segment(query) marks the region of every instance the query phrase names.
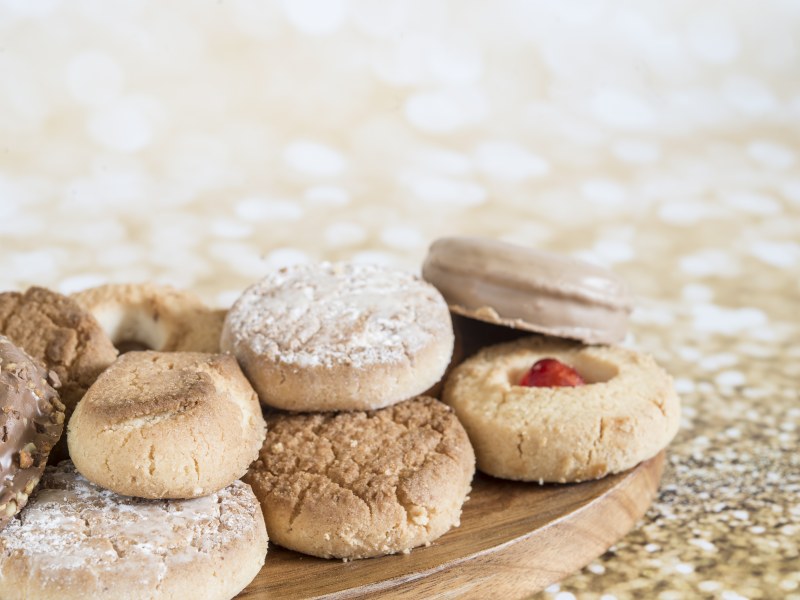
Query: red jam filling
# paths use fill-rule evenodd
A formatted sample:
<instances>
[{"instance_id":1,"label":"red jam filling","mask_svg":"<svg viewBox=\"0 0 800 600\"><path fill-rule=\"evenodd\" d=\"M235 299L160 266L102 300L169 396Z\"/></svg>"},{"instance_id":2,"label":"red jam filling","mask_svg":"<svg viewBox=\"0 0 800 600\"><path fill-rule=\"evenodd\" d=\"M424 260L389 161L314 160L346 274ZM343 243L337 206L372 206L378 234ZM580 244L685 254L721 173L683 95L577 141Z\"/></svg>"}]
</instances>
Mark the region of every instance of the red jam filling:
<instances>
[{"instance_id":1,"label":"red jam filling","mask_svg":"<svg viewBox=\"0 0 800 600\"><path fill-rule=\"evenodd\" d=\"M527 371L520 381L519 385L529 387L573 387L584 385L585 382L575 369L555 359L550 358L546 358L538 361Z\"/></svg>"}]
</instances>

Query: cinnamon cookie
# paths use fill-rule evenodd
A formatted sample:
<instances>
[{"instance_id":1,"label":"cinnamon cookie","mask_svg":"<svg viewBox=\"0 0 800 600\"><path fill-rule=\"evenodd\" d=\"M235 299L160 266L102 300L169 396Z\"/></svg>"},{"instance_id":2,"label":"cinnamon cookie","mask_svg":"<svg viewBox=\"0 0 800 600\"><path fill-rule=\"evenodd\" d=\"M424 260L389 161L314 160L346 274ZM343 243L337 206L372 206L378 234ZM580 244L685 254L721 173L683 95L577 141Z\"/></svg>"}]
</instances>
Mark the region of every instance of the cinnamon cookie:
<instances>
[{"instance_id":1,"label":"cinnamon cookie","mask_svg":"<svg viewBox=\"0 0 800 600\"><path fill-rule=\"evenodd\" d=\"M428 544L459 523L462 504L466 500L474 470L474 454L463 428L449 408L432 398L419 397L381 410L366 412L300 414L272 413L268 416L268 434L258 460L245 478L261 502L271 539L282 546L319 557L361 558L407 551L415 547Z\"/></svg>"},{"instance_id":2,"label":"cinnamon cookie","mask_svg":"<svg viewBox=\"0 0 800 600\"><path fill-rule=\"evenodd\" d=\"M267 536L260 508L249 486L239 481L215 493L193 500L154 501L121 496L92 484L77 473L71 463L64 461L57 468L49 467L25 511L13 519L0 534L0 596L5 600L85 600L153 600L194 598L212 600L228 600L244 589L260 570L267 552Z\"/></svg>"},{"instance_id":3,"label":"cinnamon cookie","mask_svg":"<svg viewBox=\"0 0 800 600\"><path fill-rule=\"evenodd\" d=\"M51 450L62 434L64 419L64 407L52 385L51 375L5 337L0 334L0 431L3 435L0 439L0 530L4 527L7 521L24 507L40 478Z\"/></svg>"},{"instance_id":4,"label":"cinnamon cookie","mask_svg":"<svg viewBox=\"0 0 800 600\"><path fill-rule=\"evenodd\" d=\"M222 333L222 349L234 353L264 404L293 411L359 410L380 408L407 399L428 389L441 378L450 360L453 348L453 331L447 305L433 286L406 272L374 265L321 263L316 265L299 265L274 272L245 291L228 313Z\"/></svg>"},{"instance_id":5,"label":"cinnamon cookie","mask_svg":"<svg viewBox=\"0 0 800 600\"><path fill-rule=\"evenodd\" d=\"M497 240L466 237L441 238L431 245L423 267L423 278L435 285L443 295L454 313L489 322L560 337L570 338L593 344L606 344L620 341L625 337L631 302L624 282L610 270L588 263L556 254L514 245Z\"/></svg>"},{"instance_id":6,"label":"cinnamon cookie","mask_svg":"<svg viewBox=\"0 0 800 600\"><path fill-rule=\"evenodd\" d=\"M117 351L92 315L85 311L73 300L61 294L39 287L31 287L25 293L13 292L0 293L0 334L6 335L13 343L44 364L47 369L54 371L61 383L60 391L61 401L67 406L67 419L82 396L97 378L117 358Z\"/></svg>"},{"instance_id":7,"label":"cinnamon cookie","mask_svg":"<svg viewBox=\"0 0 800 600\"><path fill-rule=\"evenodd\" d=\"M587 346L561 340L536 336L486 348L457 367L445 383L443 400L453 408L470 436L481 471L500 478L544 482L573 482L598 478L628 469L658 453L675 435L679 425L680 403L669 375L648 356L619 347ZM520 385L534 363L550 357L574 369L587 384L574 387L528 387Z\"/></svg>"},{"instance_id":8,"label":"cinnamon cookie","mask_svg":"<svg viewBox=\"0 0 800 600\"><path fill-rule=\"evenodd\" d=\"M126 352L95 383L78 406L68 427L69 451L78 470L91 481L118 493L146 498L193 498L219 490L243 475L256 457L264 439L264 422L256 395L239 368L234 358L229 356L197 353L161 353L149 352Z\"/></svg>"},{"instance_id":9,"label":"cinnamon cookie","mask_svg":"<svg viewBox=\"0 0 800 600\"><path fill-rule=\"evenodd\" d=\"M219 353L219 339L226 310L211 310L193 294L166 286L143 283L139 284L108 284L81 291L71 295L83 308L93 314L112 341L121 351L136 350L151 350L167 352L183 351Z\"/></svg>"}]
</instances>

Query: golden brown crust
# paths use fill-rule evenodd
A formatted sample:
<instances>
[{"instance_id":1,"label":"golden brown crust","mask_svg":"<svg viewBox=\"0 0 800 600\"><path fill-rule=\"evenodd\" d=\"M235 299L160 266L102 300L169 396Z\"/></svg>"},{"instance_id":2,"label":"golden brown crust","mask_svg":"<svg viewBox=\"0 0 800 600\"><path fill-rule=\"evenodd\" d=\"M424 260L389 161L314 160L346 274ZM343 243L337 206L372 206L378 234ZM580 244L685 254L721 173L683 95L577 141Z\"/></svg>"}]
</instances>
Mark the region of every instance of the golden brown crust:
<instances>
[{"instance_id":1,"label":"golden brown crust","mask_svg":"<svg viewBox=\"0 0 800 600\"><path fill-rule=\"evenodd\" d=\"M476 452L478 468L492 476L517 480L551 482L572 482L598 478L628 469L658 453L673 438L679 426L680 402L669 375L648 356L624 348L609 346L591 346L540 336L534 336L486 348L457 367L446 381L442 400L453 407L468 433ZM516 384L536 360L550 357L577 368L588 384L576 387L524 387Z\"/></svg>"},{"instance_id":2,"label":"golden brown crust","mask_svg":"<svg viewBox=\"0 0 800 600\"><path fill-rule=\"evenodd\" d=\"M25 292L0 292L0 331L34 358L42 362L48 370L54 371L61 382L60 394L69 415L83 395L105 369L116 359L117 351L92 315L83 310L75 301L61 294L39 287L31 287Z\"/></svg>"},{"instance_id":3,"label":"golden brown crust","mask_svg":"<svg viewBox=\"0 0 800 600\"><path fill-rule=\"evenodd\" d=\"M264 438L264 422L256 395L231 356L197 353L161 353L148 351L126 353L100 377L76 410L68 431L70 453L79 471L90 480L118 493L147 498L193 498L220 489L244 474L257 455Z\"/></svg>"},{"instance_id":4,"label":"golden brown crust","mask_svg":"<svg viewBox=\"0 0 800 600\"><path fill-rule=\"evenodd\" d=\"M474 471L474 455L464 430L450 409L433 398L419 397L381 410L366 412L301 414L273 413L268 416L269 432L258 459L245 478L261 501L271 538L277 543L301 552L323 557L358 558L401 552L433 541L459 522L461 507L466 498Z\"/></svg>"},{"instance_id":5,"label":"golden brown crust","mask_svg":"<svg viewBox=\"0 0 800 600\"><path fill-rule=\"evenodd\" d=\"M424 390L424 386L441 380L452 352L452 338L433 342L424 349L418 350L412 361L408 359L395 363L376 364L366 368L358 368L348 364L293 366L255 354L251 348L244 346L240 348L237 357L243 369L265 405L291 411L320 411L375 410L411 397Z\"/></svg>"},{"instance_id":6,"label":"golden brown crust","mask_svg":"<svg viewBox=\"0 0 800 600\"><path fill-rule=\"evenodd\" d=\"M74 293L72 297L85 309L94 315L115 345L121 349L129 347L167 352L198 352L219 353L220 334L227 311L210 309L194 294L167 286L148 283L134 284L107 284Z\"/></svg>"}]
</instances>

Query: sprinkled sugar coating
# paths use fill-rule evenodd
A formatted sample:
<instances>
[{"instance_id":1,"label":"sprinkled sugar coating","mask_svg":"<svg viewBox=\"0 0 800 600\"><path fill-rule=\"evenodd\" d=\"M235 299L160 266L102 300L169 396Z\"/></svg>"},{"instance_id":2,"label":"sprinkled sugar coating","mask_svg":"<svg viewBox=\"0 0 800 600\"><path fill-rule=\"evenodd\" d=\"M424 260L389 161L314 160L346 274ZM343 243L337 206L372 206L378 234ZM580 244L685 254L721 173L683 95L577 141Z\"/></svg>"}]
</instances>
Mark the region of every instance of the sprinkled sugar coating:
<instances>
[{"instance_id":1,"label":"sprinkled sugar coating","mask_svg":"<svg viewBox=\"0 0 800 600\"><path fill-rule=\"evenodd\" d=\"M267 548L267 536L260 507L249 486L239 480L216 493L198 499L179 501L154 501L121 496L92 484L76 472L71 462L66 461L47 469L38 490L23 513L11 521L0 535L0 596L6 600L21 598L107 598L111 599L146 598L231 598L248 584L262 566Z\"/></svg>"},{"instance_id":2,"label":"sprinkled sugar coating","mask_svg":"<svg viewBox=\"0 0 800 600\"><path fill-rule=\"evenodd\" d=\"M315 265L300 265L276 271L246 290L228 313L222 335L222 348L236 356L265 404L290 410L339 410L380 408L406 399L424 391L440 379L449 362L453 347L453 329L446 303L435 288L410 273L380 266L342 263L323 263Z\"/></svg>"}]
</instances>

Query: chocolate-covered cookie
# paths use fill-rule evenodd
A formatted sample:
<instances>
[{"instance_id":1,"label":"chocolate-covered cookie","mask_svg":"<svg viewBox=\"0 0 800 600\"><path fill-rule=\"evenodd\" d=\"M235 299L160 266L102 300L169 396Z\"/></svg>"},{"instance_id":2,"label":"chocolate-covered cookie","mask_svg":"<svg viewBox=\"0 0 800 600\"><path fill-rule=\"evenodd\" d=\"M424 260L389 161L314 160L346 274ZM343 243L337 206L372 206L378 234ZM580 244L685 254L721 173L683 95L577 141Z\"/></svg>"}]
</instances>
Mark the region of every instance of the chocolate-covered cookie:
<instances>
[{"instance_id":1,"label":"chocolate-covered cookie","mask_svg":"<svg viewBox=\"0 0 800 600\"><path fill-rule=\"evenodd\" d=\"M44 469L49 453L62 434L64 423L64 407L52 384L56 383L54 374L49 374L7 338L0 335L0 529L26 504L29 496L38 483Z\"/></svg>"},{"instance_id":2,"label":"chocolate-covered cookie","mask_svg":"<svg viewBox=\"0 0 800 600\"><path fill-rule=\"evenodd\" d=\"M626 335L628 316L633 306L625 282L613 272L605 268L566 256L511 244L498 240L470 237L440 238L431 245L422 270L423 278L434 285L443 295L453 313L491 323L554 336L579 340L587 344L610 344L623 340Z\"/></svg>"}]
</instances>

